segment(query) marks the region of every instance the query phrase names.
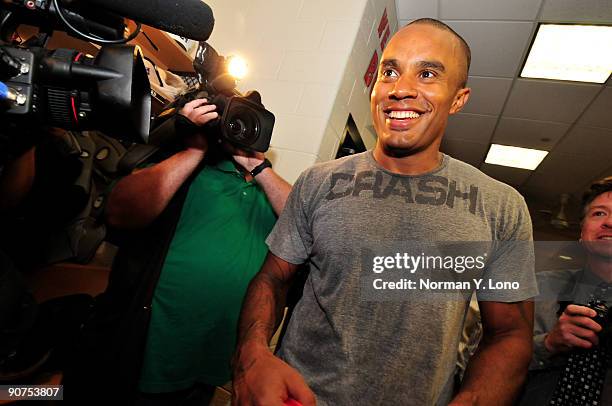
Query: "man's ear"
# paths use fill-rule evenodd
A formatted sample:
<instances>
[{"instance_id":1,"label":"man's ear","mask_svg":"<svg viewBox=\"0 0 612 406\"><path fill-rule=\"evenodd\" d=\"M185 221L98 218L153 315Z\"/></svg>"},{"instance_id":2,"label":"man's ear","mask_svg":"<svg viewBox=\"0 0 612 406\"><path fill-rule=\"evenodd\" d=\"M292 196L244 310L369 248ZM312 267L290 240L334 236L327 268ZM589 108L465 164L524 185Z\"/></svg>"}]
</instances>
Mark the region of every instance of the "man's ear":
<instances>
[{"instance_id":1,"label":"man's ear","mask_svg":"<svg viewBox=\"0 0 612 406\"><path fill-rule=\"evenodd\" d=\"M469 99L471 89L466 87L467 88L462 88L458 90L453 101L449 114L454 114L460 111Z\"/></svg>"}]
</instances>

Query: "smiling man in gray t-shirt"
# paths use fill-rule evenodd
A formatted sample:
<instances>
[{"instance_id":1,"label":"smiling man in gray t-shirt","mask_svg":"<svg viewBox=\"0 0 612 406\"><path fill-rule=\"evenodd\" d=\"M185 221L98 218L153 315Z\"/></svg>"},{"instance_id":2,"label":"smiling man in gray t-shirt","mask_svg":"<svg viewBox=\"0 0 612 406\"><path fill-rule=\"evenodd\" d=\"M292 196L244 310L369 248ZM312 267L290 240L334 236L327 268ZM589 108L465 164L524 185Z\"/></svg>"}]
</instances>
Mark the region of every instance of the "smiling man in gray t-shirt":
<instances>
[{"instance_id":1,"label":"smiling man in gray t-shirt","mask_svg":"<svg viewBox=\"0 0 612 406\"><path fill-rule=\"evenodd\" d=\"M527 300L536 295L532 250L511 243L532 241L531 221L523 198L513 189L492 179L477 170L438 151L449 114L457 113L468 100L470 90L465 88L470 50L459 36L439 21L424 19L399 30L385 49L371 100L372 118L379 138L374 151L318 165L304 172L295 184L284 211L267 241L270 252L261 272L252 281L244 303L239 328L239 340L234 365L234 405L282 405L287 399L296 399L304 405L362 405L510 404L524 381L531 354L533 307ZM452 397L452 381L459 337L473 285L454 285L458 280L447 281L452 288L448 296L424 296L408 290L385 296L367 289L367 250L381 256L385 250L413 246L408 242L484 242L484 267L475 275L486 282L508 283L509 289L477 290L485 336L467 370L460 391ZM295 308L277 358L268 351L267 343L282 312L286 290L299 264L309 262L310 271L301 300Z\"/></svg>"}]
</instances>

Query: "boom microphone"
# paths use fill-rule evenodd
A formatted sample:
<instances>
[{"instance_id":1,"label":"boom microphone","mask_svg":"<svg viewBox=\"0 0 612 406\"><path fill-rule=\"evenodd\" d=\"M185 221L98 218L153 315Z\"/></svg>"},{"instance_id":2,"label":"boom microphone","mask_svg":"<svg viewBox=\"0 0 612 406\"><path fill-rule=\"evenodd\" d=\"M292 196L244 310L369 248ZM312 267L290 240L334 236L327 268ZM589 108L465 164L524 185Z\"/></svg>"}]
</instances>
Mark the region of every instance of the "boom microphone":
<instances>
[{"instance_id":1,"label":"boom microphone","mask_svg":"<svg viewBox=\"0 0 612 406\"><path fill-rule=\"evenodd\" d=\"M201 0L87 0L88 3L153 27L188 38L200 41L206 41L212 32L214 24L214 18L211 8Z\"/></svg>"}]
</instances>

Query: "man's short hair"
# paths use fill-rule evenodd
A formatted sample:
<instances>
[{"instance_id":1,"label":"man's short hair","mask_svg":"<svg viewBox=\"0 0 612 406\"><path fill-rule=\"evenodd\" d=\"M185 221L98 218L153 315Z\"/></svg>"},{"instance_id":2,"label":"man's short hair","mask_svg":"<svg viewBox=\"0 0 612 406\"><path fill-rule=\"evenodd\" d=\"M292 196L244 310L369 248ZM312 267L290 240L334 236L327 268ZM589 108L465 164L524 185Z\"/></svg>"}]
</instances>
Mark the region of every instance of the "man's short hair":
<instances>
[{"instance_id":1,"label":"man's short hair","mask_svg":"<svg viewBox=\"0 0 612 406\"><path fill-rule=\"evenodd\" d=\"M435 19L429 18L421 18L408 23L405 27L415 24L423 24L432 26L449 32L455 36L458 40L465 57L466 63L466 68L464 73L461 78L460 83L462 88L466 87L468 74L471 62L471 51L469 46L465 40L455 31L450 27L441 21Z\"/></svg>"},{"instance_id":2,"label":"man's short hair","mask_svg":"<svg viewBox=\"0 0 612 406\"><path fill-rule=\"evenodd\" d=\"M592 202L599 196L603 194L608 192L612 192L612 176L607 177L592 183L587 191L583 194L582 201L582 218L584 218L589 207Z\"/></svg>"}]
</instances>

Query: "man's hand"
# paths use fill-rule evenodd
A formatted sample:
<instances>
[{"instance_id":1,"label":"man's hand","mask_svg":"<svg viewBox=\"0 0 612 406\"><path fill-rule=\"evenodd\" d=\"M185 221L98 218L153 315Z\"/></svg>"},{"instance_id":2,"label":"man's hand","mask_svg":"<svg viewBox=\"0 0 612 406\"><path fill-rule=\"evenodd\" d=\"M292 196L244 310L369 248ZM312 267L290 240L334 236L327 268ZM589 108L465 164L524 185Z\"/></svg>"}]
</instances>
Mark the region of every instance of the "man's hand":
<instances>
[{"instance_id":1,"label":"man's hand","mask_svg":"<svg viewBox=\"0 0 612 406\"><path fill-rule=\"evenodd\" d=\"M208 122L217 118L219 114L215 111L217 106L213 104L207 104L209 100L205 99L195 99L188 103L183 106L179 113L180 114L187 118L193 123L198 126L202 126Z\"/></svg>"},{"instance_id":2,"label":"man's hand","mask_svg":"<svg viewBox=\"0 0 612 406\"><path fill-rule=\"evenodd\" d=\"M208 103L207 99L196 99L184 105L184 107L178 112L197 126L202 126L218 117L218 114L215 110L217 106ZM208 148L208 142L204 134L197 132L196 133L185 138L185 145L187 149L193 149L206 152Z\"/></svg>"},{"instance_id":3,"label":"man's hand","mask_svg":"<svg viewBox=\"0 0 612 406\"><path fill-rule=\"evenodd\" d=\"M264 155L262 152L252 151L245 151L237 148L233 148L232 155L233 153L233 159L240 165L249 172L250 172L264 161Z\"/></svg>"},{"instance_id":4,"label":"man's hand","mask_svg":"<svg viewBox=\"0 0 612 406\"><path fill-rule=\"evenodd\" d=\"M315 396L305 382L302 376L293 368L272 354L266 346L245 345L250 348L242 348L237 355L234 371L232 406L282 406L285 401L291 398L298 401L304 406L316 406Z\"/></svg>"},{"instance_id":5,"label":"man's hand","mask_svg":"<svg viewBox=\"0 0 612 406\"><path fill-rule=\"evenodd\" d=\"M544 344L546 348L550 353L555 354L568 351L576 347L583 348L590 348L594 345L598 345L598 338L597 333L601 331L602 327L591 318L596 316L596 311L585 306L573 305L568 305L559 319L552 331L548 334L544 340Z\"/></svg>"}]
</instances>

